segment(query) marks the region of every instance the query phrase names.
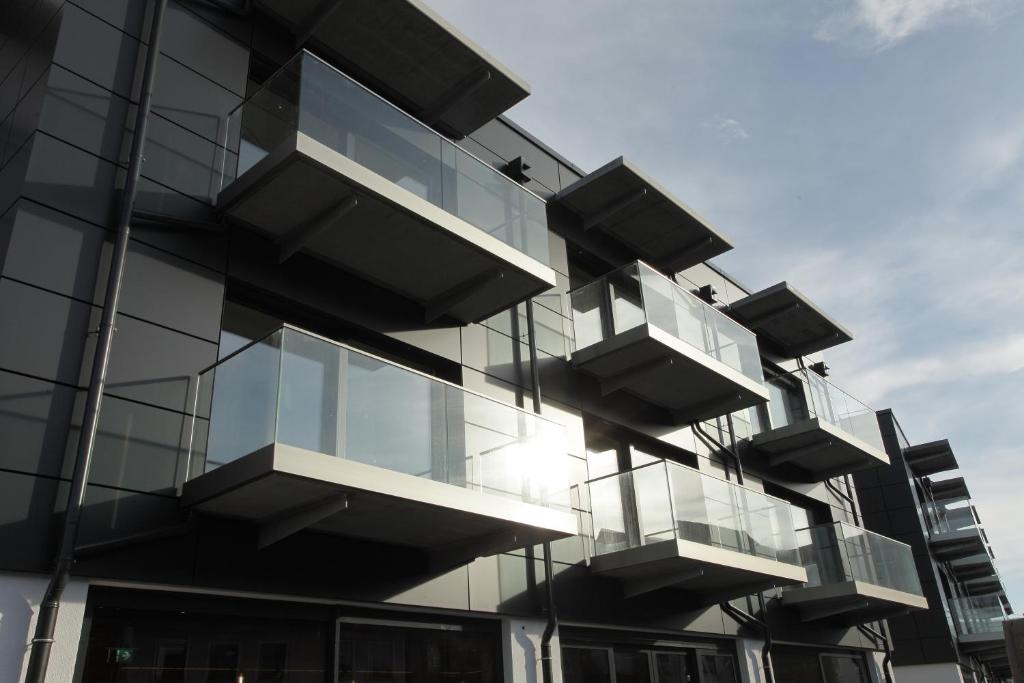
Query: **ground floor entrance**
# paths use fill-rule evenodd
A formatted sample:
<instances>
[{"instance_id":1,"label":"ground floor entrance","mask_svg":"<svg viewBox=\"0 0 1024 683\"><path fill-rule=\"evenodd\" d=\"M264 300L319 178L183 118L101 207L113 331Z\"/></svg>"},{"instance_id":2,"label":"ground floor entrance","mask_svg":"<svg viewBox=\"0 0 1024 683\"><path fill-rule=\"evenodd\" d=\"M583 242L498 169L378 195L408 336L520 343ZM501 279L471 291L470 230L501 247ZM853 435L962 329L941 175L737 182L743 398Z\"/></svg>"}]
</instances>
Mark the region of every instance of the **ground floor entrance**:
<instances>
[{"instance_id":1,"label":"ground floor entrance","mask_svg":"<svg viewBox=\"0 0 1024 683\"><path fill-rule=\"evenodd\" d=\"M646 642L634 637L631 642L609 638L606 642L569 635L564 638L561 652L564 683L739 683L736 658L729 641L722 643L707 642L691 643L653 639Z\"/></svg>"}]
</instances>

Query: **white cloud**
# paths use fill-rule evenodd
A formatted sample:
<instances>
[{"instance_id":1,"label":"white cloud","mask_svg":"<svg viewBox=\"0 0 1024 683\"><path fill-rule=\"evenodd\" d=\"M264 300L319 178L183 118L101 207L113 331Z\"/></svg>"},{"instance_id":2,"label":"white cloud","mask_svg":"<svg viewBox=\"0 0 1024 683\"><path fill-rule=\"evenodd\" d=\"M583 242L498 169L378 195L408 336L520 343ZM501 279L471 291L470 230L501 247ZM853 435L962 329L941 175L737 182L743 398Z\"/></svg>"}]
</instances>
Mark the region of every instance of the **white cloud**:
<instances>
[{"instance_id":1,"label":"white cloud","mask_svg":"<svg viewBox=\"0 0 1024 683\"><path fill-rule=\"evenodd\" d=\"M720 137L729 142L733 142L750 138L749 134L736 119L723 117L717 114L712 120L703 123L703 127L713 130Z\"/></svg>"},{"instance_id":2,"label":"white cloud","mask_svg":"<svg viewBox=\"0 0 1024 683\"><path fill-rule=\"evenodd\" d=\"M1008 4L1005 0L851 0L844 7L828 16L819 25L815 33L816 39L828 42L850 42L876 49L885 49L911 36L941 23L966 20L975 21L989 21Z\"/></svg>"}]
</instances>

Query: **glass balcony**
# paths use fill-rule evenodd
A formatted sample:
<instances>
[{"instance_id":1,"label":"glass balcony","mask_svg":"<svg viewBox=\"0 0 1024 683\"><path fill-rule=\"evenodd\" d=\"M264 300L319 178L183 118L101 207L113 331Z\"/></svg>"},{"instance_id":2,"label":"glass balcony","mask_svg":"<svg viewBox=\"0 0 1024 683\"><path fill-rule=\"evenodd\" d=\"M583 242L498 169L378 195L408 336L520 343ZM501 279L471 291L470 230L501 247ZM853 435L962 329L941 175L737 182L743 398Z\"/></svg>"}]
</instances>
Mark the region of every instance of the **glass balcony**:
<instances>
[{"instance_id":1,"label":"glass balcony","mask_svg":"<svg viewBox=\"0 0 1024 683\"><path fill-rule=\"evenodd\" d=\"M667 409L676 423L707 419L765 402L768 393L762 384L762 368L754 334L642 262L634 262L571 292L575 341L573 365L599 378L604 394L623 389L655 405Z\"/></svg>"},{"instance_id":2,"label":"glass balcony","mask_svg":"<svg viewBox=\"0 0 1024 683\"><path fill-rule=\"evenodd\" d=\"M913 609L927 609L927 602L923 595L911 547L903 543L849 524L839 522L798 530L801 561L809 578L805 586L785 591L783 598L784 603L798 608L806 621L840 615L849 623L865 623Z\"/></svg>"},{"instance_id":3,"label":"glass balcony","mask_svg":"<svg viewBox=\"0 0 1024 683\"><path fill-rule=\"evenodd\" d=\"M596 572L626 580L626 595L636 595L672 585L695 594L703 602L713 602L752 593L767 587L805 582L807 573L800 567L791 508L785 501L668 461L660 461L589 482L594 526L592 567Z\"/></svg>"},{"instance_id":4,"label":"glass balcony","mask_svg":"<svg viewBox=\"0 0 1024 683\"><path fill-rule=\"evenodd\" d=\"M941 561L949 562L987 552L984 533L980 527L973 506L965 499L955 499L947 502L925 504L925 513L929 528L929 545L934 555Z\"/></svg>"},{"instance_id":5,"label":"glass balcony","mask_svg":"<svg viewBox=\"0 0 1024 683\"><path fill-rule=\"evenodd\" d=\"M429 317L446 314L465 320L481 319L555 285L548 263L548 239L545 201L305 50L294 57L228 116L228 141L238 140L238 169L225 168L217 208L277 240L282 261L301 250L326 260L423 304Z\"/></svg>"},{"instance_id":6,"label":"glass balcony","mask_svg":"<svg viewBox=\"0 0 1024 683\"><path fill-rule=\"evenodd\" d=\"M882 439L875 411L813 371L801 370L768 379L765 383L771 396L767 406L753 409L753 421L757 432L750 442L755 448L765 454L771 467L789 463L807 471L818 480L890 463Z\"/></svg>"},{"instance_id":7,"label":"glass balcony","mask_svg":"<svg viewBox=\"0 0 1024 683\"><path fill-rule=\"evenodd\" d=\"M954 598L950 601L958 634L962 645L966 644L989 641L1002 641L1004 637L1003 632L1003 623L1006 618L1002 602L997 595L986 595L980 596Z\"/></svg>"},{"instance_id":8,"label":"glass balcony","mask_svg":"<svg viewBox=\"0 0 1024 683\"><path fill-rule=\"evenodd\" d=\"M577 521L569 511L567 460L564 429L554 422L287 325L227 357L200 375L189 469L194 478L184 486L184 502L206 512L260 520L333 496L345 499L345 509L316 522L318 529L429 549L491 534L512 547L575 534Z\"/></svg>"}]
</instances>

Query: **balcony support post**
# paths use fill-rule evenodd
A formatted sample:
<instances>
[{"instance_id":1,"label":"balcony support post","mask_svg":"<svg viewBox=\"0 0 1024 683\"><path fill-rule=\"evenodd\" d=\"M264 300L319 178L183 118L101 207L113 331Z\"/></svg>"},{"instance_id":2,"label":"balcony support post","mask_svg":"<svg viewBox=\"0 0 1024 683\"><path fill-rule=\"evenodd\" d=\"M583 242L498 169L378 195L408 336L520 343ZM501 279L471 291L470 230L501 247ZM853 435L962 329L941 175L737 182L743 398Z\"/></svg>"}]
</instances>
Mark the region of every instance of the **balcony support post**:
<instances>
[{"instance_id":1,"label":"balcony support post","mask_svg":"<svg viewBox=\"0 0 1024 683\"><path fill-rule=\"evenodd\" d=\"M647 193L647 188L642 188L635 192L624 196L611 201L601 209L590 216L584 217L583 222L583 227L584 231L588 231L597 226L603 223L614 215L622 211L646 197Z\"/></svg>"},{"instance_id":2,"label":"balcony support post","mask_svg":"<svg viewBox=\"0 0 1024 683\"><path fill-rule=\"evenodd\" d=\"M283 263L305 246L315 237L326 230L351 211L358 205L358 199L353 195L349 195L329 209L325 211L309 223L301 226L282 236L279 240L279 253L278 262Z\"/></svg>"}]
</instances>

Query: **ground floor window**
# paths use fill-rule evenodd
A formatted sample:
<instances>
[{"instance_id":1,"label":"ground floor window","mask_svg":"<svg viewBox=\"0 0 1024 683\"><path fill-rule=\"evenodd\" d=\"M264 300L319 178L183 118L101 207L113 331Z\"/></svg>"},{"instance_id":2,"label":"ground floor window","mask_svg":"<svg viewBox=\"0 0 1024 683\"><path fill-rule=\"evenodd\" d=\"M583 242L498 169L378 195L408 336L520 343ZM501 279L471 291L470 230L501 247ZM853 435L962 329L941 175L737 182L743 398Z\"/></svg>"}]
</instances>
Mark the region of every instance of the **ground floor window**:
<instances>
[{"instance_id":1,"label":"ground floor window","mask_svg":"<svg viewBox=\"0 0 1024 683\"><path fill-rule=\"evenodd\" d=\"M501 679L500 628L497 622L468 620L439 623L416 614L382 618L360 613L340 615L335 607L133 591L99 591L99 598L91 600L87 631L80 656L80 683L429 683L498 683Z\"/></svg>"},{"instance_id":2,"label":"ground floor window","mask_svg":"<svg viewBox=\"0 0 1024 683\"><path fill-rule=\"evenodd\" d=\"M739 683L733 654L722 653L711 647L675 647L653 643L649 646L620 644L609 645L565 644L562 649L563 679L565 683Z\"/></svg>"},{"instance_id":3,"label":"ground floor window","mask_svg":"<svg viewBox=\"0 0 1024 683\"><path fill-rule=\"evenodd\" d=\"M776 683L870 683L868 671L866 658L861 653L851 652L824 652L810 648L778 646L772 650L772 660Z\"/></svg>"}]
</instances>

